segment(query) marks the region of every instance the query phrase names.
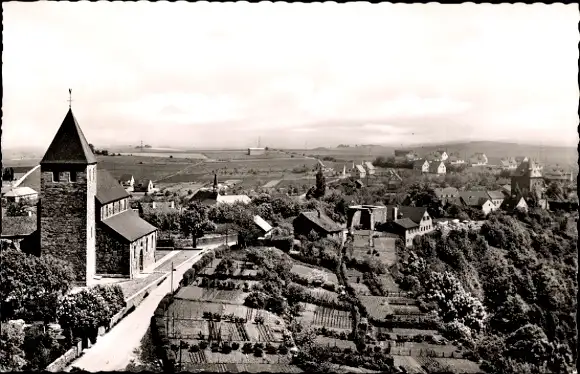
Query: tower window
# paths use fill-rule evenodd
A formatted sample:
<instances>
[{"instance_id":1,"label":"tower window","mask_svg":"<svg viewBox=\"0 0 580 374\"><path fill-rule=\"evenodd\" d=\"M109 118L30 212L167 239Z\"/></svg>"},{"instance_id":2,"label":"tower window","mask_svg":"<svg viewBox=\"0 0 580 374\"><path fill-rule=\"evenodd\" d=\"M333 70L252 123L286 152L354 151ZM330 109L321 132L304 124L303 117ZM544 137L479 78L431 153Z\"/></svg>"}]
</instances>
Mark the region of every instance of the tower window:
<instances>
[{"instance_id":1,"label":"tower window","mask_svg":"<svg viewBox=\"0 0 580 374\"><path fill-rule=\"evenodd\" d=\"M77 175L76 171L71 171L70 174L70 181L72 182L76 182L77 180Z\"/></svg>"},{"instance_id":2,"label":"tower window","mask_svg":"<svg viewBox=\"0 0 580 374\"><path fill-rule=\"evenodd\" d=\"M54 182L58 182L60 181L59 172L53 172L53 180Z\"/></svg>"}]
</instances>

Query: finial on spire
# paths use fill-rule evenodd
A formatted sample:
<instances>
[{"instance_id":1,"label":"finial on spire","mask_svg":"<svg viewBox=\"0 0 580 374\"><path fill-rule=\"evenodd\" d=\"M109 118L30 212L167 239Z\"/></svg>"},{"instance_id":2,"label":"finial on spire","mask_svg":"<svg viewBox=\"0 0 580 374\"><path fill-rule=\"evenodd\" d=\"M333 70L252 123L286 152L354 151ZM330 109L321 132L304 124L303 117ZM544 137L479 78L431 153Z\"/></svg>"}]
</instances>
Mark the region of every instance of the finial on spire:
<instances>
[{"instance_id":1,"label":"finial on spire","mask_svg":"<svg viewBox=\"0 0 580 374\"><path fill-rule=\"evenodd\" d=\"M71 108L72 104L72 89L69 88L69 109Z\"/></svg>"}]
</instances>

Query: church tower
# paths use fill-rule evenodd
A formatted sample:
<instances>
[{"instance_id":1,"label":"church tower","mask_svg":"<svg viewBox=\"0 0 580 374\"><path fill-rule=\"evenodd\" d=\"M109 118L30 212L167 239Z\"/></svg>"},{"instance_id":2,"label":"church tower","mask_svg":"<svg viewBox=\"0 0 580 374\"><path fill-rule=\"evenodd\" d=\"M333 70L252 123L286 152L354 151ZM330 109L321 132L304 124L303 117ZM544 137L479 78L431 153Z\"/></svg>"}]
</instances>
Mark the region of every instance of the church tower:
<instances>
[{"instance_id":1,"label":"church tower","mask_svg":"<svg viewBox=\"0 0 580 374\"><path fill-rule=\"evenodd\" d=\"M39 224L41 253L49 254L67 261L71 263L76 274L76 281L83 286L91 283L96 271L96 256L95 197L97 190L97 161L70 108L41 162L41 181L39 215Z\"/></svg>"}]
</instances>

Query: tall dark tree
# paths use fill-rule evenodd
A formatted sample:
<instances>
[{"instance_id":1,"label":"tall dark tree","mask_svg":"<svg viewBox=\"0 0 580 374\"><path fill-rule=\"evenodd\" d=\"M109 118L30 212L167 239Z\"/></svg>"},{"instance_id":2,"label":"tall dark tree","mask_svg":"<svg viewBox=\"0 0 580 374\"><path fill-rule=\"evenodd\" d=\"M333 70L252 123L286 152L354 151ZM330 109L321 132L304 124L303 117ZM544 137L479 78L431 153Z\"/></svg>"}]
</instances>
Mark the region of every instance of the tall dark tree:
<instances>
[{"instance_id":1,"label":"tall dark tree","mask_svg":"<svg viewBox=\"0 0 580 374\"><path fill-rule=\"evenodd\" d=\"M318 198L322 197L325 195L326 191L326 180L324 175L323 174L322 169L319 169L319 170L316 175L316 185L313 197Z\"/></svg>"}]
</instances>

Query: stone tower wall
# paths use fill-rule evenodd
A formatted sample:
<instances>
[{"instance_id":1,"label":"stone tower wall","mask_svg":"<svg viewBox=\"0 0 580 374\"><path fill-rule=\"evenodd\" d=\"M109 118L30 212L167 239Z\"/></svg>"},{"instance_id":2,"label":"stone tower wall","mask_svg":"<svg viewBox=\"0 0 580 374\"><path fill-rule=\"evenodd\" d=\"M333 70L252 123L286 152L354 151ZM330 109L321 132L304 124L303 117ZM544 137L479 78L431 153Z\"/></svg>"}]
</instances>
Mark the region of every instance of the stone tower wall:
<instances>
[{"instance_id":1,"label":"stone tower wall","mask_svg":"<svg viewBox=\"0 0 580 374\"><path fill-rule=\"evenodd\" d=\"M54 167L41 165L40 227L41 253L52 255L71 263L76 275L76 282L84 284L90 282L95 271L94 267L95 249L95 219L94 202L96 190L96 165L82 166L71 165ZM70 171L76 171L76 181L70 181ZM58 173L60 181L54 181L54 172Z\"/></svg>"}]
</instances>

